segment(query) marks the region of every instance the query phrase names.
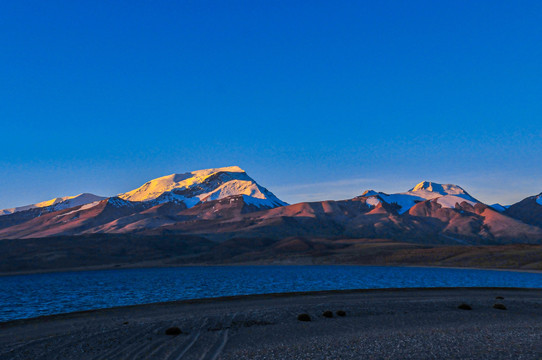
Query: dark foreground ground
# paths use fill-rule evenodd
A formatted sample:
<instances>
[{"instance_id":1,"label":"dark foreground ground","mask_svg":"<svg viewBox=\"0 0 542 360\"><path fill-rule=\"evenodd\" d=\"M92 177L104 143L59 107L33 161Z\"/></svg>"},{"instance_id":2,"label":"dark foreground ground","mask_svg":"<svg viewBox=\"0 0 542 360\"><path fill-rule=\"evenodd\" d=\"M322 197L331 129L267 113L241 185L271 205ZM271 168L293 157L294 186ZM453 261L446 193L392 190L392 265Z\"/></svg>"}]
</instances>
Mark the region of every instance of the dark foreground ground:
<instances>
[{"instance_id":1,"label":"dark foreground ground","mask_svg":"<svg viewBox=\"0 0 542 360\"><path fill-rule=\"evenodd\" d=\"M537 271L542 271L542 245L517 244L499 245L433 245L377 239L319 239L289 238L278 241L269 239L232 239L218 243L200 237L175 235L158 237L123 235L91 235L93 236L57 237L34 239L0 240L0 275L7 275L58 271L203 265L266 264L298 265L321 264L342 264L365 265L492 268Z\"/></svg>"},{"instance_id":2,"label":"dark foreground ground","mask_svg":"<svg viewBox=\"0 0 542 360\"><path fill-rule=\"evenodd\" d=\"M542 290L512 289L460 289L373 290L254 296L145 305L87 312L0 323L0 359L444 359L542 359ZM165 330L173 325L182 329L182 334L176 336L166 335ZM307 322L298 321L297 316L302 313L308 313L313 321ZM322 317L322 313L328 309L334 312L333 318ZM462 302L472 306L472 310L457 309ZM495 303L504 303L506 310L492 308ZM334 314L338 310L346 311L346 316L341 317Z\"/></svg>"}]
</instances>

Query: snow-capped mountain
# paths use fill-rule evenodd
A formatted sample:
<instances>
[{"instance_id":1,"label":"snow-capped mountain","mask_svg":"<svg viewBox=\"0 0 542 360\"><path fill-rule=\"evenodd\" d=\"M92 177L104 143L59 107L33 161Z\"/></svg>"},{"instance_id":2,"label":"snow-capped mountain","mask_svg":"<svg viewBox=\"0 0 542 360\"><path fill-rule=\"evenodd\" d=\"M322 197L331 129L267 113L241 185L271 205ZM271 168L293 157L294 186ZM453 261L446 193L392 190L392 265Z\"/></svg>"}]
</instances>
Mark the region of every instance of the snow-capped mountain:
<instances>
[{"instance_id":1,"label":"snow-capped mountain","mask_svg":"<svg viewBox=\"0 0 542 360\"><path fill-rule=\"evenodd\" d=\"M473 206L480 201L472 197L463 189L459 186L451 184L440 184L427 181L423 181L418 184L408 191L403 193L389 194L372 190L365 191L361 196L371 198L369 204L375 206L379 199L389 204L395 204L399 206L398 212L402 214L406 212L419 202L429 200L434 200L444 208L455 208L457 204L465 202Z\"/></svg>"},{"instance_id":2,"label":"snow-capped mountain","mask_svg":"<svg viewBox=\"0 0 542 360\"><path fill-rule=\"evenodd\" d=\"M243 170L237 166L201 170L178 174L172 174L149 181L137 189L118 195L119 198L130 201L146 202L153 201L157 204L174 201L185 204L188 209L202 202L217 200L236 195L242 195L246 203L260 207L270 208L287 205L268 190L259 185Z\"/></svg>"},{"instance_id":3,"label":"snow-capped mountain","mask_svg":"<svg viewBox=\"0 0 542 360\"><path fill-rule=\"evenodd\" d=\"M0 239L13 239L100 234L113 234L131 236L194 235L220 242L231 238L258 239L283 239L295 236L324 239L390 239L401 241L447 244L477 244L540 243L542 239L542 194L530 197L503 210L490 207L478 201L459 186L423 181L406 192L391 194L370 190L353 199L304 203L289 205L258 184L239 167L233 166L170 175L151 180L134 190L101 200L101 197L87 197L85 201L68 197L44 208L34 208L0 216Z\"/></svg>"},{"instance_id":4,"label":"snow-capped mountain","mask_svg":"<svg viewBox=\"0 0 542 360\"><path fill-rule=\"evenodd\" d=\"M88 204L105 199L105 197L99 196L93 194L87 193L83 193L78 195L74 196L59 197L49 200L34 204L18 207L0 210L0 215L7 215L19 212L37 208L48 208L47 211L56 211L73 207Z\"/></svg>"},{"instance_id":5,"label":"snow-capped mountain","mask_svg":"<svg viewBox=\"0 0 542 360\"><path fill-rule=\"evenodd\" d=\"M39 237L55 235L71 235L100 232L127 232L142 231L191 219L212 219L225 218L287 205L272 193L258 184L237 166L201 170L161 177L147 182L137 189L108 198L94 197L70 198L48 207L46 211L37 211L33 207L0 218L0 237Z\"/></svg>"}]
</instances>

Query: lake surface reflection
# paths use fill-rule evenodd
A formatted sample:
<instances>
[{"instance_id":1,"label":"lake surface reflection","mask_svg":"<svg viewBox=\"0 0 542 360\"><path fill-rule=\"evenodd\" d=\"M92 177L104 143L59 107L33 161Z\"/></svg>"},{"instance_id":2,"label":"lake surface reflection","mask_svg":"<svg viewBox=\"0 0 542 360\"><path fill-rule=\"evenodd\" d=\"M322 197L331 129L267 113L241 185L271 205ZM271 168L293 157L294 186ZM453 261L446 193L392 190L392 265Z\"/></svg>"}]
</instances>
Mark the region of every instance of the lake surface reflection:
<instances>
[{"instance_id":1,"label":"lake surface reflection","mask_svg":"<svg viewBox=\"0 0 542 360\"><path fill-rule=\"evenodd\" d=\"M119 306L178 300L249 294L343 289L427 287L519 287L542 288L542 274L521 272L461 269L359 266L206 266L200 267L158 268L68 272L0 277L0 321L85 310Z\"/></svg>"}]
</instances>

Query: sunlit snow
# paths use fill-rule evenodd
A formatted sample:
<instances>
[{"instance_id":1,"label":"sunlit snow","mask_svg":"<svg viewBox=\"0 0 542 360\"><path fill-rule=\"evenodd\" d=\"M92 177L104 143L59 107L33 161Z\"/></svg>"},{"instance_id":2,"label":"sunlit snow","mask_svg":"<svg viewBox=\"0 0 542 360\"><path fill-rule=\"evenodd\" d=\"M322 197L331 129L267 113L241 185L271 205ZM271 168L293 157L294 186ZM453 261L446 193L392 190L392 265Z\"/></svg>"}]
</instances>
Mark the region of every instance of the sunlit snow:
<instances>
[{"instance_id":1,"label":"sunlit snow","mask_svg":"<svg viewBox=\"0 0 542 360\"><path fill-rule=\"evenodd\" d=\"M373 197L369 197L366 201L366 203L367 205L375 207L380 204L380 200L377 199L379 198Z\"/></svg>"},{"instance_id":2,"label":"sunlit snow","mask_svg":"<svg viewBox=\"0 0 542 360\"><path fill-rule=\"evenodd\" d=\"M158 178L150 181L138 188L129 192L117 195L122 199L132 201L150 201L154 200L160 203L167 202L172 200L182 202L188 207L192 207L201 202L221 199L235 195L243 195L246 203L261 206L273 207L287 205L271 193L259 185L240 168L236 166L201 170L180 174L174 174Z\"/></svg>"},{"instance_id":3,"label":"sunlit snow","mask_svg":"<svg viewBox=\"0 0 542 360\"><path fill-rule=\"evenodd\" d=\"M370 196L369 199L378 197L389 204L397 204L400 208L399 213L402 214L406 212L418 202L423 201L437 199L436 201L443 207L448 208L455 208L456 203L461 203L464 201L474 206L478 201L471 196L459 186L451 184L439 184L427 181L423 181L408 191L403 193L392 194L378 193L373 190L366 191L362 196Z\"/></svg>"},{"instance_id":4,"label":"sunlit snow","mask_svg":"<svg viewBox=\"0 0 542 360\"><path fill-rule=\"evenodd\" d=\"M73 207L87 204L105 199L105 197L99 196L93 194L87 193L83 193L75 196L60 197L34 204L13 208L0 210L0 216L3 215L14 214L12 213L28 210L35 208L42 208L54 206L51 210L56 211Z\"/></svg>"}]
</instances>

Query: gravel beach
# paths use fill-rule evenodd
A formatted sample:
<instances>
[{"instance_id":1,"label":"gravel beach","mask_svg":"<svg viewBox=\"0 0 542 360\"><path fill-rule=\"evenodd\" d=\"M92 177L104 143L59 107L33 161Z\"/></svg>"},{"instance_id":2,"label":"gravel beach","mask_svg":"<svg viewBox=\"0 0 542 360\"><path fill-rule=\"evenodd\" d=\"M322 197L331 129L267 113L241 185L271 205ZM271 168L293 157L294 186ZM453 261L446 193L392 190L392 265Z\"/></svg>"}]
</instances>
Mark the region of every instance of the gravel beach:
<instances>
[{"instance_id":1,"label":"gravel beach","mask_svg":"<svg viewBox=\"0 0 542 360\"><path fill-rule=\"evenodd\" d=\"M542 359L542 290L525 289L454 288L450 289L404 289L336 291L288 294L258 295L152 304L58 315L0 323L0 359L301 359ZM181 334L167 335L166 329L178 326ZM310 321L298 321L299 314L307 314ZM462 304L468 304L473 310L462 310L457 307Z\"/></svg>"}]
</instances>

